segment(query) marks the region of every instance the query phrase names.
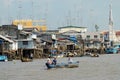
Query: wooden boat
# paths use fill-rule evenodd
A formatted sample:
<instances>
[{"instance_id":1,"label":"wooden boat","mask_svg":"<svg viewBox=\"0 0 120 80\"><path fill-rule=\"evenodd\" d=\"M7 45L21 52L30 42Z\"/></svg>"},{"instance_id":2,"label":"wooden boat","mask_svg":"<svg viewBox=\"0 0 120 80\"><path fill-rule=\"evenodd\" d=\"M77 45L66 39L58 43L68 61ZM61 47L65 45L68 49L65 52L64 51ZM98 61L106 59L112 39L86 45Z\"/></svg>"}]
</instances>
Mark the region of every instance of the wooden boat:
<instances>
[{"instance_id":1,"label":"wooden boat","mask_svg":"<svg viewBox=\"0 0 120 80\"><path fill-rule=\"evenodd\" d=\"M75 61L77 62L67 63L59 63L55 65L51 64L46 64L46 65L48 69L57 68L74 68L79 67L79 61Z\"/></svg>"},{"instance_id":2,"label":"wooden boat","mask_svg":"<svg viewBox=\"0 0 120 80\"><path fill-rule=\"evenodd\" d=\"M21 61L24 62L31 62L32 60L33 59L26 58L22 58Z\"/></svg>"},{"instance_id":3,"label":"wooden boat","mask_svg":"<svg viewBox=\"0 0 120 80\"><path fill-rule=\"evenodd\" d=\"M51 54L50 57L53 58L63 58L64 56L64 54Z\"/></svg>"},{"instance_id":4,"label":"wooden boat","mask_svg":"<svg viewBox=\"0 0 120 80\"><path fill-rule=\"evenodd\" d=\"M74 68L79 67L79 61L75 61L77 62L68 63L65 67L70 68Z\"/></svg>"}]
</instances>

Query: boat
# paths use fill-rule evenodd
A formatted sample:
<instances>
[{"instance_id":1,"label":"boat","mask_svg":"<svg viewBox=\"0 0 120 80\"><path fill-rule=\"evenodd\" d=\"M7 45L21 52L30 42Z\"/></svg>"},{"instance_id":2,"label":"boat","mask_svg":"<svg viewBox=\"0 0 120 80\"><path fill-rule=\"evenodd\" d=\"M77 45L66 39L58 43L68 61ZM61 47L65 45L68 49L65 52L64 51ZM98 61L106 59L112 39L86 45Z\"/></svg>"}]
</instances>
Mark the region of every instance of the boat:
<instances>
[{"instance_id":1,"label":"boat","mask_svg":"<svg viewBox=\"0 0 120 80\"><path fill-rule=\"evenodd\" d=\"M64 67L69 68L75 68L79 67L79 61L77 61L75 62L69 63Z\"/></svg>"},{"instance_id":2,"label":"boat","mask_svg":"<svg viewBox=\"0 0 120 80\"><path fill-rule=\"evenodd\" d=\"M57 68L75 68L79 67L79 61L75 61L77 62L65 63L57 63L56 65L52 64L47 64L46 62L46 66L48 69Z\"/></svg>"},{"instance_id":3,"label":"boat","mask_svg":"<svg viewBox=\"0 0 120 80\"><path fill-rule=\"evenodd\" d=\"M26 58L22 58L21 61L24 62L32 62L32 59Z\"/></svg>"},{"instance_id":4,"label":"boat","mask_svg":"<svg viewBox=\"0 0 120 80\"><path fill-rule=\"evenodd\" d=\"M53 58L62 58L66 55L62 53L60 54L51 54L50 57Z\"/></svg>"},{"instance_id":5,"label":"boat","mask_svg":"<svg viewBox=\"0 0 120 80\"><path fill-rule=\"evenodd\" d=\"M8 61L8 60L7 56L3 55L0 55L0 61L6 61L4 62Z\"/></svg>"}]
</instances>

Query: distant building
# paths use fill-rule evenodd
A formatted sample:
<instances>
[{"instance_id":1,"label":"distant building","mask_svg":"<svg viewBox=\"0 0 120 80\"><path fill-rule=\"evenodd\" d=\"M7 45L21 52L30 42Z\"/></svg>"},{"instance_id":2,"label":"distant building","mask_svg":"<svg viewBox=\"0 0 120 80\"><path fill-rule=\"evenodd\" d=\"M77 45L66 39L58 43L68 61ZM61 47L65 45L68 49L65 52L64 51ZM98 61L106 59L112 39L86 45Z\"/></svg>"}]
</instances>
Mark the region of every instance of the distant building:
<instances>
[{"instance_id":1,"label":"distant building","mask_svg":"<svg viewBox=\"0 0 120 80\"><path fill-rule=\"evenodd\" d=\"M5 52L3 51L8 51L8 52L12 50L17 50L18 49L18 45L17 47L18 43L17 42L10 39L2 35L0 35L0 53Z\"/></svg>"},{"instance_id":2,"label":"distant building","mask_svg":"<svg viewBox=\"0 0 120 80\"><path fill-rule=\"evenodd\" d=\"M90 40L103 41L103 35L99 32L86 32L82 37L83 39Z\"/></svg>"},{"instance_id":3,"label":"distant building","mask_svg":"<svg viewBox=\"0 0 120 80\"><path fill-rule=\"evenodd\" d=\"M2 35L6 37L17 38L17 35L18 31L17 26L13 25L2 25L0 28L0 35Z\"/></svg>"},{"instance_id":4,"label":"distant building","mask_svg":"<svg viewBox=\"0 0 120 80\"><path fill-rule=\"evenodd\" d=\"M109 39L109 31L103 31L101 32L103 36L104 42L108 42L106 43L110 44ZM120 43L120 30L116 31L114 31L115 33L116 38L115 38L112 40L116 42L113 43Z\"/></svg>"},{"instance_id":5,"label":"distant building","mask_svg":"<svg viewBox=\"0 0 120 80\"><path fill-rule=\"evenodd\" d=\"M59 33L64 33L66 35L81 35L81 34L86 32L87 31L87 27L83 27L71 26L67 26L58 28L59 29Z\"/></svg>"},{"instance_id":6,"label":"distant building","mask_svg":"<svg viewBox=\"0 0 120 80\"><path fill-rule=\"evenodd\" d=\"M14 25L18 26L18 24L22 24L23 28L36 28L40 31L46 31L47 30L46 21L44 20L15 20L11 23Z\"/></svg>"},{"instance_id":7,"label":"distant building","mask_svg":"<svg viewBox=\"0 0 120 80\"><path fill-rule=\"evenodd\" d=\"M58 28L59 29L59 33L63 33L69 31L73 31L82 32L86 32L87 30L87 28L86 27L82 27L72 26L67 26Z\"/></svg>"},{"instance_id":8,"label":"distant building","mask_svg":"<svg viewBox=\"0 0 120 80\"><path fill-rule=\"evenodd\" d=\"M118 41L120 42L120 30L118 31L116 31L116 36Z\"/></svg>"},{"instance_id":9,"label":"distant building","mask_svg":"<svg viewBox=\"0 0 120 80\"><path fill-rule=\"evenodd\" d=\"M21 49L35 49L36 48L35 43L33 39L20 39L22 40L18 40L18 48Z\"/></svg>"},{"instance_id":10,"label":"distant building","mask_svg":"<svg viewBox=\"0 0 120 80\"><path fill-rule=\"evenodd\" d=\"M84 41L85 47L92 48L100 48L101 44L102 42L103 44L103 35L99 32L87 32L83 35L82 36L82 37Z\"/></svg>"}]
</instances>

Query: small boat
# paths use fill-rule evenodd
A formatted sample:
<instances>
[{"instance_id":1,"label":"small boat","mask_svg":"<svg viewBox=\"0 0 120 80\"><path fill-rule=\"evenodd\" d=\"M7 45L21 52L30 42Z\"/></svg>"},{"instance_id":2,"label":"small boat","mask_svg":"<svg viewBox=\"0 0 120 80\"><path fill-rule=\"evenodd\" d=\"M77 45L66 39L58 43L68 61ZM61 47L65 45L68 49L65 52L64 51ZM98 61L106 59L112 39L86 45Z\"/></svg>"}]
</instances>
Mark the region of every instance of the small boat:
<instances>
[{"instance_id":1,"label":"small boat","mask_svg":"<svg viewBox=\"0 0 120 80\"><path fill-rule=\"evenodd\" d=\"M55 65L53 64L47 64L46 62L46 65L48 69L57 68L75 68L79 67L79 61L75 61L77 62L67 63L59 63Z\"/></svg>"},{"instance_id":2,"label":"small boat","mask_svg":"<svg viewBox=\"0 0 120 80\"><path fill-rule=\"evenodd\" d=\"M53 58L62 58L66 55L64 54L51 54L50 57Z\"/></svg>"},{"instance_id":3,"label":"small boat","mask_svg":"<svg viewBox=\"0 0 120 80\"><path fill-rule=\"evenodd\" d=\"M21 61L24 62L31 62L32 60L33 59L26 58L22 58Z\"/></svg>"},{"instance_id":4,"label":"small boat","mask_svg":"<svg viewBox=\"0 0 120 80\"><path fill-rule=\"evenodd\" d=\"M68 63L65 67L70 68L74 68L79 67L79 61L75 61L77 62Z\"/></svg>"},{"instance_id":5,"label":"small boat","mask_svg":"<svg viewBox=\"0 0 120 80\"><path fill-rule=\"evenodd\" d=\"M8 61L8 60L7 56L3 55L0 55L0 61L6 61L4 62Z\"/></svg>"}]
</instances>

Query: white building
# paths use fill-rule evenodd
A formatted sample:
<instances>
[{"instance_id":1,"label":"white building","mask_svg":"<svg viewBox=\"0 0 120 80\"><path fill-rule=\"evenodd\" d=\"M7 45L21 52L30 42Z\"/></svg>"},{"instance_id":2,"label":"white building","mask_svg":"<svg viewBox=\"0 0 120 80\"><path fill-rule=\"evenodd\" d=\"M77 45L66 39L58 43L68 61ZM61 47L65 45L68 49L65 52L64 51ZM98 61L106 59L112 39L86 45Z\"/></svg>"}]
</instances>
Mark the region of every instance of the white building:
<instances>
[{"instance_id":1,"label":"white building","mask_svg":"<svg viewBox=\"0 0 120 80\"><path fill-rule=\"evenodd\" d=\"M71 26L67 26L65 27L60 27L59 29L59 33L64 33L66 35L80 35L81 33L85 33L87 31L87 27L83 27Z\"/></svg>"},{"instance_id":2,"label":"white building","mask_svg":"<svg viewBox=\"0 0 120 80\"><path fill-rule=\"evenodd\" d=\"M86 32L86 34L85 32L83 36L82 34L82 38L86 40L96 40L103 41L103 37L100 32Z\"/></svg>"},{"instance_id":3,"label":"white building","mask_svg":"<svg viewBox=\"0 0 120 80\"><path fill-rule=\"evenodd\" d=\"M2 45L5 51L6 50L17 50L18 49L18 45L17 41L14 41L4 36L0 35L0 45ZM6 43L7 42L9 43Z\"/></svg>"},{"instance_id":4,"label":"white building","mask_svg":"<svg viewBox=\"0 0 120 80\"><path fill-rule=\"evenodd\" d=\"M86 34L85 32L83 36L82 34L82 37L84 41L85 47L88 48L100 48L101 44L103 41L103 35L99 32L86 32Z\"/></svg>"}]
</instances>

